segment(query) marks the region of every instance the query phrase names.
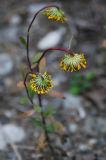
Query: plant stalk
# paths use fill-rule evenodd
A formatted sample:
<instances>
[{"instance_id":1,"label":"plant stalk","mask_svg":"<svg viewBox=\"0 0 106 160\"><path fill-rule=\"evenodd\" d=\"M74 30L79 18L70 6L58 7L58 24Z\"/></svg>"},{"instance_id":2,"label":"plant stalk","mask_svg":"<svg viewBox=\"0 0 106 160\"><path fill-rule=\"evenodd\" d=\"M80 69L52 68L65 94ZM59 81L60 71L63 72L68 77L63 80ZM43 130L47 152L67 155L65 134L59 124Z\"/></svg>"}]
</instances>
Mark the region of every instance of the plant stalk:
<instances>
[{"instance_id":1,"label":"plant stalk","mask_svg":"<svg viewBox=\"0 0 106 160\"><path fill-rule=\"evenodd\" d=\"M38 94L39 105L41 109L41 115L43 127L45 134L46 140L48 144L48 146L54 159L55 160L56 160L56 155L52 146L50 140L47 129L46 126L47 128L46 123L45 117L43 111L42 99L41 94Z\"/></svg>"},{"instance_id":2,"label":"plant stalk","mask_svg":"<svg viewBox=\"0 0 106 160\"><path fill-rule=\"evenodd\" d=\"M29 36L32 25L35 19L39 13L45 9L50 7L54 7L58 9L59 9L59 7L55 5L50 5L46 6L42 8L36 13L35 12L34 16L31 21L28 27L27 34L27 45L26 49L27 57L27 61L30 71L32 71L31 64L29 56L29 46L30 36Z\"/></svg>"}]
</instances>

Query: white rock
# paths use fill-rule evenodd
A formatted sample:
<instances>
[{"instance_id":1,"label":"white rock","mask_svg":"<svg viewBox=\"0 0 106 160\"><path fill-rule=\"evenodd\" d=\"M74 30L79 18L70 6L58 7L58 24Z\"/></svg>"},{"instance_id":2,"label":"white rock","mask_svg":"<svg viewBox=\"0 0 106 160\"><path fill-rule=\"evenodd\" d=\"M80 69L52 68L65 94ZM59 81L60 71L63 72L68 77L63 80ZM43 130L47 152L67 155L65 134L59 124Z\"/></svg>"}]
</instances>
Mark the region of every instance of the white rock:
<instances>
[{"instance_id":1,"label":"white rock","mask_svg":"<svg viewBox=\"0 0 106 160\"><path fill-rule=\"evenodd\" d=\"M22 128L17 126L13 124L8 124L3 126L3 131L6 136L7 134L7 143L11 143L20 142L25 138L25 134L23 129Z\"/></svg>"},{"instance_id":2,"label":"white rock","mask_svg":"<svg viewBox=\"0 0 106 160\"><path fill-rule=\"evenodd\" d=\"M0 129L0 150L5 150L7 143L5 140L5 136L4 138L1 128Z\"/></svg>"},{"instance_id":3,"label":"white rock","mask_svg":"<svg viewBox=\"0 0 106 160\"><path fill-rule=\"evenodd\" d=\"M85 144L80 144L78 148L79 148L80 151L84 152L89 150L90 148Z\"/></svg>"},{"instance_id":4,"label":"white rock","mask_svg":"<svg viewBox=\"0 0 106 160\"><path fill-rule=\"evenodd\" d=\"M82 99L80 97L74 96L70 94L66 94L68 93L64 94L65 98L65 100L63 102L66 109L68 109L77 110L79 113L80 118L82 118L82 119L86 117L86 113L83 107L82 103Z\"/></svg>"},{"instance_id":5,"label":"white rock","mask_svg":"<svg viewBox=\"0 0 106 160\"><path fill-rule=\"evenodd\" d=\"M0 150L5 150L5 149L7 145L8 144L17 142L21 142L25 137L25 133L23 129L22 128L17 126L13 124L7 124L3 126L0 126Z\"/></svg>"},{"instance_id":6,"label":"white rock","mask_svg":"<svg viewBox=\"0 0 106 160\"><path fill-rule=\"evenodd\" d=\"M54 47L59 44L59 43L62 39L62 37L65 33L65 28L60 28L62 29L59 29L55 31L53 31L49 33L39 41L37 45L38 49L44 50L48 48Z\"/></svg>"},{"instance_id":7,"label":"white rock","mask_svg":"<svg viewBox=\"0 0 106 160\"><path fill-rule=\"evenodd\" d=\"M21 20L21 17L18 15L13 15L10 20L10 24L13 25L15 25L20 24Z\"/></svg>"},{"instance_id":8,"label":"white rock","mask_svg":"<svg viewBox=\"0 0 106 160\"><path fill-rule=\"evenodd\" d=\"M70 123L69 126L69 130L71 133L75 133L76 132L78 127L77 126L75 123Z\"/></svg>"},{"instance_id":9,"label":"white rock","mask_svg":"<svg viewBox=\"0 0 106 160\"><path fill-rule=\"evenodd\" d=\"M0 76L3 76L9 74L12 70L13 66L13 62L11 58L8 54L4 53L2 54L0 54Z\"/></svg>"},{"instance_id":10,"label":"white rock","mask_svg":"<svg viewBox=\"0 0 106 160\"><path fill-rule=\"evenodd\" d=\"M10 27L6 27L1 30L0 42L5 42L5 43L9 41L15 43L13 42L17 42L19 36L18 33L20 29L19 27L15 26L8 26Z\"/></svg>"}]
</instances>

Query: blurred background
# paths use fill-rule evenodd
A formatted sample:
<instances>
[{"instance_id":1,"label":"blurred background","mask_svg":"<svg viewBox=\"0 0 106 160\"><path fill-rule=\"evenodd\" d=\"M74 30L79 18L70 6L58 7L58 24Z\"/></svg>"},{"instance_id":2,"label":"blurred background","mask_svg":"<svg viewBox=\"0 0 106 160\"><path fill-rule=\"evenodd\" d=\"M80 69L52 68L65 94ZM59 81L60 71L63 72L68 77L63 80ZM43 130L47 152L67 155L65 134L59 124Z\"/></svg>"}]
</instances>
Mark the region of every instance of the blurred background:
<instances>
[{"instance_id":1,"label":"blurred background","mask_svg":"<svg viewBox=\"0 0 106 160\"><path fill-rule=\"evenodd\" d=\"M47 69L52 75L55 87L54 90L62 92L66 98L64 100L58 97L44 96L43 101L44 106L54 109L55 113L55 123L59 124L59 130L57 135L53 134L50 135L54 146L58 148L60 154L65 153L63 156L63 160L70 160L74 154L78 156L78 160L82 156L88 156L88 160L93 160L93 154L97 153L102 160L106 158L106 90L106 77L105 73L106 67L106 0L56 0L58 1L50 0L38 0L0 0L0 160L36 160L45 159L44 154L49 152L43 143L39 148L40 138L44 142L41 132L32 122L29 111L28 117L20 116L23 113L28 111L32 107L29 105L25 105L26 101L19 98L27 96L26 95L25 89L18 85L23 79L24 70L27 70L26 51L22 44L20 43L19 38L21 36L26 37L27 28L35 12L37 12L42 7L51 3L56 4L63 8L68 18L68 24L59 24L49 20L41 14L37 17L36 22L33 26L31 31L30 56L31 58L39 52L50 47L63 47L67 48L72 37L71 48L76 52L83 52L87 59L87 69L72 73L66 73L60 70L57 62L62 55L57 52L52 52L47 59ZM34 101L37 106L37 99L35 95Z\"/></svg>"}]
</instances>

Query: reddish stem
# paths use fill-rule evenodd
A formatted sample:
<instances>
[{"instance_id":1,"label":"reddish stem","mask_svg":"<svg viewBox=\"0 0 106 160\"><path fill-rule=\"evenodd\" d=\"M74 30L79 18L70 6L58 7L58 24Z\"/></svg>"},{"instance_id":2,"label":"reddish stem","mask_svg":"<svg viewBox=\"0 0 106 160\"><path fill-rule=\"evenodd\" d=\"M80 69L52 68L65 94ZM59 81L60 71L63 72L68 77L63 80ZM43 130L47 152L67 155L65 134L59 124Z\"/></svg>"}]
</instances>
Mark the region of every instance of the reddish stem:
<instances>
[{"instance_id":1,"label":"reddish stem","mask_svg":"<svg viewBox=\"0 0 106 160\"><path fill-rule=\"evenodd\" d=\"M62 51L66 53L67 54L69 54L74 55L74 54L71 50L63 48L50 48L46 50L45 50L40 58L37 63L37 64L36 68L38 66L41 60L45 55L48 51Z\"/></svg>"},{"instance_id":2,"label":"reddish stem","mask_svg":"<svg viewBox=\"0 0 106 160\"><path fill-rule=\"evenodd\" d=\"M39 13L45 9L50 7L54 7L58 9L59 9L59 7L55 5L49 5L47 6L46 6L42 8L36 13L35 14L30 24L29 25L27 32L27 49L26 47L27 53L27 59L28 65L30 69L30 71L32 71L31 64L29 56L29 40L30 42L29 34L30 30L35 19Z\"/></svg>"},{"instance_id":3,"label":"reddish stem","mask_svg":"<svg viewBox=\"0 0 106 160\"><path fill-rule=\"evenodd\" d=\"M32 105L33 105L33 101L29 94L29 93L26 82L27 82L27 79L30 73L31 73L33 72L29 72L27 73L26 74L24 80L24 84L26 91L28 97Z\"/></svg>"}]
</instances>

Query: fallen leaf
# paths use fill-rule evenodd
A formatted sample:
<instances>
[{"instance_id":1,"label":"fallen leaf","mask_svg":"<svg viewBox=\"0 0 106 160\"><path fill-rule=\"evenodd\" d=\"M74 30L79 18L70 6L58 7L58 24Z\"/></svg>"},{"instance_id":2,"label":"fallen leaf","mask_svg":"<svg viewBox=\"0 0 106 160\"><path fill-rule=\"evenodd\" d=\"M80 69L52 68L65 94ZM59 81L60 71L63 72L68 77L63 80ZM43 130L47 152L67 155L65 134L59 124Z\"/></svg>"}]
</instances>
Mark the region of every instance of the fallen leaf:
<instances>
[{"instance_id":1,"label":"fallen leaf","mask_svg":"<svg viewBox=\"0 0 106 160\"><path fill-rule=\"evenodd\" d=\"M17 87L21 89L25 88L24 83L23 81L19 81L17 84Z\"/></svg>"},{"instance_id":2,"label":"fallen leaf","mask_svg":"<svg viewBox=\"0 0 106 160\"><path fill-rule=\"evenodd\" d=\"M38 152L39 151L45 150L44 149L46 145L45 137L44 133L41 133L38 139L37 148Z\"/></svg>"},{"instance_id":3,"label":"fallen leaf","mask_svg":"<svg viewBox=\"0 0 106 160\"><path fill-rule=\"evenodd\" d=\"M33 116L35 112L34 109L31 109L26 112L19 115L18 118L25 118Z\"/></svg>"},{"instance_id":4,"label":"fallen leaf","mask_svg":"<svg viewBox=\"0 0 106 160\"><path fill-rule=\"evenodd\" d=\"M57 98L65 99L65 97L61 92L55 91L50 91L48 94L54 97L59 97Z\"/></svg>"},{"instance_id":5,"label":"fallen leaf","mask_svg":"<svg viewBox=\"0 0 106 160\"><path fill-rule=\"evenodd\" d=\"M104 39L101 43L101 47L104 48L106 48L106 39Z\"/></svg>"},{"instance_id":6,"label":"fallen leaf","mask_svg":"<svg viewBox=\"0 0 106 160\"><path fill-rule=\"evenodd\" d=\"M40 73L43 73L46 66L46 58L45 57L41 59L39 66Z\"/></svg>"}]
</instances>

